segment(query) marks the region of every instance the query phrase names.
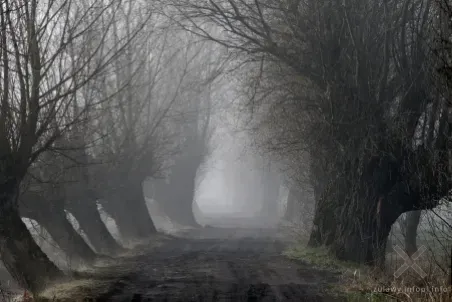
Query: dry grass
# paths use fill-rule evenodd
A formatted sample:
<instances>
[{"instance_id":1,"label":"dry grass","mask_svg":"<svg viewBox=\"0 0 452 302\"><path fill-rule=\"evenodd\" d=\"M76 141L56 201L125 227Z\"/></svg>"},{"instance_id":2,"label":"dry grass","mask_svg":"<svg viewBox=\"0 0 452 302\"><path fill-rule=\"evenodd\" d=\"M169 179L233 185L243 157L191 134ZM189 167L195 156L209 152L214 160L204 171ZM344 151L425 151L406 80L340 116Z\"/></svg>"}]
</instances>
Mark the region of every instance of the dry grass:
<instances>
[{"instance_id":1,"label":"dry grass","mask_svg":"<svg viewBox=\"0 0 452 302\"><path fill-rule=\"evenodd\" d=\"M94 298L107 293L112 289L112 283L110 280L88 279L81 279L79 280L75 279L70 281L62 283L56 284L42 292L39 296L38 301L84 301L90 298Z\"/></svg>"},{"instance_id":2,"label":"dry grass","mask_svg":"<svg viewBox=\"0 0 452 302\"><path fill-rule=\"evenodd\" d=\"M422 280L414 271L408 270L399 278L395 278L393 274L398 267L388 268L385 272L366 266L348 262L340 261L334 258L325 247L313 248L308 248L305 244L301 243L294 246L285 252L285 255L290 258L305 262L317 268L340 272L341 278L340 282L336 285L335 289L338 293L346 296L348 301L369 301L373 302L386 301L413 301L452 302L451 294L452 290L448 284L446 278L441 278L437 275L429 275Z\"/></svg>"}]
</instances>

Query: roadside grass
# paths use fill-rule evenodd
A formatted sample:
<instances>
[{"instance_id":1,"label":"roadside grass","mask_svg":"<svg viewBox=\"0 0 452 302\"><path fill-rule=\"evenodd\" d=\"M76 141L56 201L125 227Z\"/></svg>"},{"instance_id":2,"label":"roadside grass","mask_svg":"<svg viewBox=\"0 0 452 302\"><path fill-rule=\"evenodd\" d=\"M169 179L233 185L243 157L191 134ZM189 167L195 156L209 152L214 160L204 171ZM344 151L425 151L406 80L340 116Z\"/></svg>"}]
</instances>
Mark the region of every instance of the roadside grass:
<instances>
[{"instance_id":1,"label":"roadside grass","mask_svg":"<svg viewBox=\"0 0 452 302\"><path fill-rule=\"evenodd\" d=\"M396 267L387 267L385 272L365 265L359 265L355 263L337 260L326 247L308 248L306 242L307 241L303 240L295 243L283 253L288 258L306 263L316 268L333 272L340 275L340 281L332 286L333 290L338 295L345 298L346 301L355 302L367 301L371 302L390 301L411 301L452 302L451 295L451 287L447 285L447 280L430 274L420 281L419 275L411 271L407 271L402 278L394 278L394 272L401 264Z\"/></svg>"}]
</instances>

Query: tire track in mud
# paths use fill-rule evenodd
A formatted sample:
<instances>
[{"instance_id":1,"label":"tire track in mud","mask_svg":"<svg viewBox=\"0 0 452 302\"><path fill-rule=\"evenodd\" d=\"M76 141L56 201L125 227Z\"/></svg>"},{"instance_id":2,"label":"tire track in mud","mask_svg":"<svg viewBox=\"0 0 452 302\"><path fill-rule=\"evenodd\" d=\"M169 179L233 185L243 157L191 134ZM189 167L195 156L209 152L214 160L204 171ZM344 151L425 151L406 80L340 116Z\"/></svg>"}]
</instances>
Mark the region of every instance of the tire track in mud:
<instances>
[{"instance_id":1,"label":"tire track in mud","mask_svg":"<svg viewBox=\"0 0 452 302\"><path fill-rule=\"evenodd\" d=\"M207 238L183 238L173 239L150 254L137 257L131 260L132 265L136 265L136 270L122 282L114 292L98 301L177 301L185 302L192 301L238 301L343 301L343 299L329 296L325 290L325 285L329 282L334 282L334 276L330 276L325 272L291 261L281 256L283 244L271 238L249 237L241 237L233 230L226 237L222 229L218 239Z\"/></svg>"}]
</instances>

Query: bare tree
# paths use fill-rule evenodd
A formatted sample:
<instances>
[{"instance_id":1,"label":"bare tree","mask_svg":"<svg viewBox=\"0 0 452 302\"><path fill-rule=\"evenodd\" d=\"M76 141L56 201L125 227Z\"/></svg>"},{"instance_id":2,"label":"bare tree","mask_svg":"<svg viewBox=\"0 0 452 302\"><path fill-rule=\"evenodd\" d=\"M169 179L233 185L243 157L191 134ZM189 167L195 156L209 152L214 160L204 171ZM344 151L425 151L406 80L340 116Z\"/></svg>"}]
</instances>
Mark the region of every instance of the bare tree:
<instances>
[{"instance_id":1,"label":"bare tree","mask_svg":"<svg viewBox=\"0 0 452 302\"><path fill-rule=\"evenodd\" d=\"M20 185L30 165L47 149L51 147L57 137L79 122L79 116L73 116L71 109L74 98L74 93L102 72L133 37L121 37L115 50L104 46L114 20L120 1L92 1L88 4L54 0L45 2L12 0L2 2L0 6L1 71L0 132L0 200L1 209L0 230L0 240L1 258L8 270L21 286L36 291L40 289L48 282L62 276L56 267L38 247L20 218L17 200ZM98 29L99 38L94 45L87 46L82 43L84 35L94 28ZM92 17L92 22L86 25L82 20L88 15ZM68 50L74 46L76 50L76 56L71 56ZM107 20L104 27L97 27L102 18ZM98 61L93 59L101 50L103 55ZM135 33L141 29L142 25L133 28ZM95 105L84 102L83 108Z\"/></svg>"},{"instance_id":2,"label":"bare tree","mask_svg":"<svg viewBox=\"0 0 452 302\"><path fill-rule=\"evenodd\" d=\"M428 209L434 207L448 192L447 172L443 164L447 159L446 136L442 136L444 128L444 100L433 90L430 49L431 21L434 14L431 1L406 0L402 4L398 1L284 1L277 4L271 1L224 0L213 1L174 1L175 19L186 29L237 51L251 67L250 104L252 108L260 108L259 113L264 119L275 110L283 112L293 108L302 125L288 124L290 130L297 128L303 130L294 137L282 134L283 142L297 141L299 147L298 160L304 152L309 154L311 182L314 188L317 205L310 245L327 244L340 259L373 264L383 264L386 240L391 226L401 213L416 209ZM427 123L440 124L438 132L432 127L425 127L426 135L435 138L415 145L418 129ZM214 23L224 31L219 36L206 31L199 20ZM293 78L288 83L279 80L282 73L282 79ZM285 150L294 144L288 144Z\"/></svg>"},{"instance_id":3,"label":"bare tree","mask_svg":"<svg viewBox=\"0 0 452 302\"><path fill-rule=\"evenodd\" d=\"M177 130L173 129L172 122L175 118L173 112L176 105L180 103L187 88L187 81L192 61L188 47L176 41L162 19L156 16L144 31L141 39L129 47L120 60L116 61L112 74L104 78L100 84L100 92L104 97L113 100L104 107L98 128L99 146L95 148L95 156L100 159L100 165L93 168L93 184L104 209L115 219L124 240L145 238L156 231L148 211L143 190L143 182L149 177L154 177L161 172L165 163L172 154L177 142L173 142ZM137 18L132 12L138 8L128 7L123 13L127 22L133 24ZM120 91L111 95L111 91ZM126 32L129 25L125 24Z\"/></svg>"},{"instance_id":4,"label":"bare tree","mask_svg":"<svg viewBox=\"0 0 452 302\"><path fill-rule=\"evenodd\" d=\"M181 39L181 43L187 43L186 53L189 66L190 75L184 84L184 92L181 96L181 101L174 109L172 113L176 117L175 125L180 143L177 147L177 154L169 170L168 182L161 180L155 181L155 198L160 204L167 215L173 220L182 225L198 226L192 210L200 168L205 162L211 151L210 141L213 133L213 129L211 120L216 103L212 92L214 83L218 76L224 64L223 60L215 60L215 53L219 53L219 49L209 42L199 41L196 37L179 32L179 36L186 35L185 39Z\"/></svg>"},{"instance_id":5,"label":"bare tree","mask_svg":"<svg viewBox=\"0 0 452 302\"><path fill-rule=\"evenodd\" d=\"M52 238L63 251L66 255L70 256L75 263L80 264L91 264L96 258L96 254L76 231L66 217L65 207L66 193L65 187L68 183L65 183L67 170L71 169L67 162L66 158L46 150L32 166L28 171L26 179L22 183L22 191L19 197L19 210L21 217L29 218L38 222L40 226L45 228ZM55 141L54 146L57 146L61 140L61 137Z\"/></svg>"}]
</instances>

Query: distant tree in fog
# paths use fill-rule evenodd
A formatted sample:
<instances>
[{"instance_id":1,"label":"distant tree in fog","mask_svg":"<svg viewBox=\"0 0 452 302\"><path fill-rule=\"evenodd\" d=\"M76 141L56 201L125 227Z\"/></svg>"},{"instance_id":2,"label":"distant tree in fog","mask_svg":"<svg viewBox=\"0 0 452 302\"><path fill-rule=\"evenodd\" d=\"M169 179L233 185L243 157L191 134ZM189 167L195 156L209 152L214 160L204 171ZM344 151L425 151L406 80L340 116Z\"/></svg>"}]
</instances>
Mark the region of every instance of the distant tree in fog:
<instances>
[{"instance_id":1,"label":"distant tree in fog","mask_svg":"<svg viewBox=\"0 0 452 302\"><path fill-rule=\"evenodd\" d=\"M172 12L182 27L236 51L237 55L249 67L241 69L247 73L248 103L252 114L267 127L265 148L283 157L285 162L292 162L297 171L304 164L302 158L308 158L309 176L316 200L316 210L310 245L327 245L339 259L382 266L384 262L386 240L392 225L401 214L410 210L429 209L437 205L439 200L448 195L450 187L448 163L448 143L449 139L446 100L434 89L433 68L436 62L431 53L433 26L438 11L434 1L410 0L402 1L348 1L343 3L332 1L282 1L277 3L265 0L188 1L173 0ZM223 31L215 35L204 30L205 23L214 24ZM423 144L413 147L419 133L424 137Z\"/></svg>"},{"instance_id":2,"label":"distant tree in fog","mask_svg":"<svg viewBox=\"0 0 452 302\"><path fill-rule=\"evenodd\" d=\"M172 112L176 136L179 142L176 147L177 152L172 158L168 171L168 181L162 180L154 180L154 198L161 206L170 219L182 225L193 226L198 226L194 216L192 207L195 200L196 189L198 185L197 180L200 175L202 166L206 161L212 150L211 139L214 130L213 117L215 113L217 101L215 97L214 90L218 85L216 80L222 70L224 62L219 56L221 55L220 49L211 43L198 40L195 36L179 31L180 42L186 45L186 57L189 61L189 75L186 80L183 91L180 97L180 101L174 108Z\"/></svg>"}]
</instances>

